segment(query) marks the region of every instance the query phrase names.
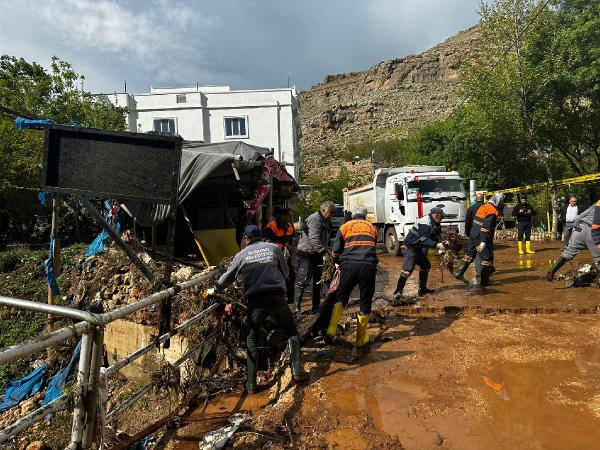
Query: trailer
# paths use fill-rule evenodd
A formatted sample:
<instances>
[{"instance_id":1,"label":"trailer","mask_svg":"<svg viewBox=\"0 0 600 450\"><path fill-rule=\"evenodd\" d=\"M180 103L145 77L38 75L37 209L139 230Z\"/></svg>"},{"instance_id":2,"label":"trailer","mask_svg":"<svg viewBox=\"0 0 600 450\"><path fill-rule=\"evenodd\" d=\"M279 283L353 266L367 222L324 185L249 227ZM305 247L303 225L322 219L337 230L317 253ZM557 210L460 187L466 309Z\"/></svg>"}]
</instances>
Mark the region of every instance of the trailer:
<instances>
[{"instance_id":1,"label":"trailer","mask_svg":"<svg viewBox=\"0 0 600 450\"><path fill-rule=\"evenodd\" d=\"M408 166L396 168L383 168L375 171L372 183L352 190L344 189L344 209L352 211L358 206L365 206L367 210L367 219L377 227L380 241L384 242L389 253L398 255L405 237L417 219L427 215L432 207L442 207L447 214L442 223L442 227L455 227L463 236L467 205L467 196L464 186L464 181L456 171L449 171L443 166Z\"/></svg>"}]
</instances>

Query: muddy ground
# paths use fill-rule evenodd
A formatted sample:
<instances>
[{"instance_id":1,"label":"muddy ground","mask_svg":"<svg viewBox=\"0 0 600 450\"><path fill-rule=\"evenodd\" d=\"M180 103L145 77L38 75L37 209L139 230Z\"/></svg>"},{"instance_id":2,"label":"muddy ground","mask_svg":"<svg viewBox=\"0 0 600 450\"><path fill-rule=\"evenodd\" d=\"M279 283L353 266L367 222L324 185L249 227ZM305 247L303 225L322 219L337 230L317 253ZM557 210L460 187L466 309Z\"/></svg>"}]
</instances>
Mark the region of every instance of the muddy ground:
<instances>
[{"instance_id":1,"label":"muddy ground","mask_svg":"<svg viewBox=\"0 0 600 450\"><path fill-rule=\"evenodd\" d=\"M252 397L239 392L221 396L195 410L185 421L186 425L164 436L156 447L174 449L196 448L203 433L222 424L231 411L250 411L253 420L234 438L232 446L239 448L310 448L501 449L596 449L600 440L600 320L596 314L588 314L600 304L597 288L565 289L563 282L549 283L540 279L560 252L557 244L539 244L535 255L519 257L516 252L516 242L499 244L496 254L496 285L479 294L469 292L468 287L454 280L433 267L431 286L439 291L418 301L417 307L403 308L380 306L374 309L386 319L383 327L373 323L368 330L374 342L369 349L359 352L344 344L328 347L316 341L303 351L304 359L312 381L299 387L289 383L289 371L280 383ZM402 259L382 254L377 296L392 291ZM414 294L416 290L416 274L408 281L407 294ZM579 264L589 263L589 252L579 255ZM353 342L355 332L352 326L344 338ZM354 314L355 306L347 309L345 315ZM547 313L565 309L571 313Z\"/></svg>"}]
</instances>

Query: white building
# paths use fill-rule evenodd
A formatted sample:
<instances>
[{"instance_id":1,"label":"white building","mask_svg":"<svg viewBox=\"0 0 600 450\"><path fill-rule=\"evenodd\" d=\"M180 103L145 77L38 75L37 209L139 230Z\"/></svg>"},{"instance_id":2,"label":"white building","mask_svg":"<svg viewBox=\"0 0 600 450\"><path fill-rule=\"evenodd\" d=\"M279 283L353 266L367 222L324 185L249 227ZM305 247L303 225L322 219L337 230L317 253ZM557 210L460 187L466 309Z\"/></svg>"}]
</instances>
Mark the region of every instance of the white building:
<instances>
[{"instance_id":1,"label":"white building","mask_svg":"<svg viewBox=\"0 0 600 450\"><path fill-rule=\"evenodd\" d=\"M231 90L229 86L197 86L180 88L152 88L150 93L140 94L118 93L105 95L113 104L128 107L127 130L137 132L159 131L179 134L186 140L213 143L231 140L241 140L249 144L272 148L276 159L285 165L289 173L298 179L300 167L298 140L300 136L300 124L298 112L298 100L295 88L290 88L255 90Z\"/></svg>"}]
</instances>

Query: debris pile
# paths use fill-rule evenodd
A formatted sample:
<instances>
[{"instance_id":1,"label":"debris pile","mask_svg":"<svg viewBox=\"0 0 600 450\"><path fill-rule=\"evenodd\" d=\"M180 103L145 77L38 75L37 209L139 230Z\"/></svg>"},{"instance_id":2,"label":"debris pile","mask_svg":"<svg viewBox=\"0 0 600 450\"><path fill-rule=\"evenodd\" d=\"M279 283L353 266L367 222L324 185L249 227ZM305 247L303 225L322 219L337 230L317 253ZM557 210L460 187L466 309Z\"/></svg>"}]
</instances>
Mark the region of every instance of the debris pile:
<instances>
[{"instance_id":1,"label":"debris pile","mask_svg":"<svg viewBox=\"0 0 600 450\"><path fill-rule=\"evenodd\" d=\"M571 270L557 276L557 280L570 281L569 287L577 287L590 286L600 288L600 272L594 265L586 264L575 270Z\"/></svg>"},{"instance_id":2,"label":"debris pile","mask_svg":"<svg viewBox=\"0 0 600 450\"><path fill-rule=\"evenodd\" d=\"M440 266L446 269L452 273L454 270L454 262L459 258L460 244L460 238L458 230L451 228L447 228L442 232L441 241L444 247L444 248L440 250Z\"/></svg>"}]
</instances>

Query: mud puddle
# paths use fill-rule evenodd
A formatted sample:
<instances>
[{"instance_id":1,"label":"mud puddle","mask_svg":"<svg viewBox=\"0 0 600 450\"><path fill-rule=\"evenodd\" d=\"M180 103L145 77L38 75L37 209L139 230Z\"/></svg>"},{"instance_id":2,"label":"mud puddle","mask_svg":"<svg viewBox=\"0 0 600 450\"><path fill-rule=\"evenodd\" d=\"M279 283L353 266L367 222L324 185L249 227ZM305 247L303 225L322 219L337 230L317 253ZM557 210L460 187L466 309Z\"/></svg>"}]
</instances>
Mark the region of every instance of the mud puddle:
<instances>
[{"instance_id":1,"label":"mud puddle","mask_svg":"<svg viewBox=\"0 0 600 450\"><path fill-rule=\"evenodd\" d=\"M244 392L240 393L230 393L219 395L209 401L208 403L202 404L193 411L192 414L185 418L186 425L176 430L176 435L171 438L167 448L173 450L197 450L203 436L208 432L228 424L228 419L231 414L242 412L246 412L252 415L257 413L269 403L269 392L265 390L252 395L248 395Z\"/></svg>"},{"instance_id":2,"label":"mud puddle","mask_svg":"<svg viewBox=\"0 0 600 450\"><path fill-rule=\"evenodd\" d=\"M597 449L600 438L600 363L598 347L588 347L574 359L559 361L549 361L526 363L508 363L504 361L495 361L483 368L474 368L469 371L469 378L488 405L488 415L467 432L480 443L482 448L559 449Z\"/></svg>"}]
</instances>

